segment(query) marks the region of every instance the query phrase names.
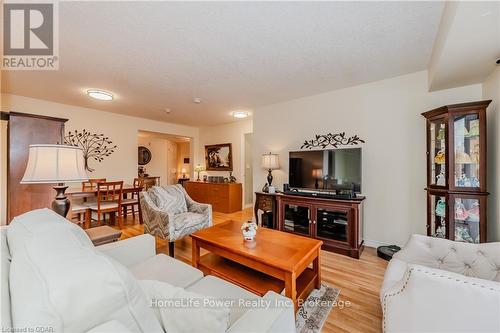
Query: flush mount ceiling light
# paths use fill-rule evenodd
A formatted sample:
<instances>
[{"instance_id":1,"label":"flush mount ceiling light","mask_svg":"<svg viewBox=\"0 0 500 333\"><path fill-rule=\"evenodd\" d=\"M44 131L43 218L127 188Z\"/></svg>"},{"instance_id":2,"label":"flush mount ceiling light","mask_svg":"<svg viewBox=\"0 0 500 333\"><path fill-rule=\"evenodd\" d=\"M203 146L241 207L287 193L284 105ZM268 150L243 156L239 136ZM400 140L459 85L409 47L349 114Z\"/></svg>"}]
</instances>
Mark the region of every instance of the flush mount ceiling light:
<instances>
[{"instance_id":1,"label":"flush mount ceiling light","mask_svg":"<svg viewBox=\"0 0 500 333\"><path fill-rule=\"evenodd\" d=\"M88 90L87 91L87 95L95 99L105 101L109 101L113 100L113 94L109 92L103 90L95 89L90 89Z\"/></svg>"},{"instance_id":2,"label":"flush mount ceiling light","mask_svg":"<svg viewBox=\"0 0 500 333\"><path fill-rule=\"evenodd\" d=\"M247 111L233 111L232 114L233 117L236 118L241 119L245 118L249 116L249 112Z\"/></svg>"},{"instance_id":3,"label":"flush mount ceiling light","mask_svg":"<svg viewBox=\"0 0 500 333\"><path fill-rule=\"evenodd\" d=\"M200 97L195 97L194 99L193 97L193 102L196 104L201 104L202 101Z\"/></svg>"}]
</instances>

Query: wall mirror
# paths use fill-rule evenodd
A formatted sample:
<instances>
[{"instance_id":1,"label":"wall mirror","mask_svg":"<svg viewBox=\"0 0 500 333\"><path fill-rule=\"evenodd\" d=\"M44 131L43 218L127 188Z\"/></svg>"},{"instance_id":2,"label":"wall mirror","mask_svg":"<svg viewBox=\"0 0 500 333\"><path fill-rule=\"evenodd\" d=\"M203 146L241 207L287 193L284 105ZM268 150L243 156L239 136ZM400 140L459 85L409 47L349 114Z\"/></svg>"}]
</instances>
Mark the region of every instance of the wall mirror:
<instances>
[{"instance_id":1,"label":"wall mirror","mask_svg":"<svg viewBox=\"0 0 500 333\"><path fill-rule=\"evenodd\" d=\"M144 165L148 164L151 160L152 156L151 152L148 148L143 146L139 146L138 149L138 164L140 165Z\"/></svg>"}]
</instances>

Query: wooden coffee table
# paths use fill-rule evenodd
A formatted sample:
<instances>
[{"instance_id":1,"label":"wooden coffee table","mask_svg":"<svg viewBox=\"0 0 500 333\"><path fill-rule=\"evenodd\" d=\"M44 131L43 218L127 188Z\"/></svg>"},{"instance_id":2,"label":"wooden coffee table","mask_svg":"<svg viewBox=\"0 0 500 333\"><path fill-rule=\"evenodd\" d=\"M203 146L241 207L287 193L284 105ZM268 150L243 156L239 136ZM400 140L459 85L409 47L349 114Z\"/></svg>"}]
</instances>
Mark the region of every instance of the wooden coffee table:
<instances>
[{"instance_id":1,"label":"wooden coffee table","mask_svg":"<svg viewBox=\"0 0 500 333\"><path fill-rule=\"evenodd\" d=\"M293 300L296 312L298 299L306 299L313 288L320 288L321 281L320 266L320 256L322 241L274 230L263 228L258 229L254 242L245 242L240 229L242 222L227 221L196 232L192 234L192 264L208 275L218 276L262 297L269 289L279 293L285 288L285 295ZM200 256L200 248L207 250L207 254ZM312 264L312 268L308 267Z\"/></svg>"}]
</instances>

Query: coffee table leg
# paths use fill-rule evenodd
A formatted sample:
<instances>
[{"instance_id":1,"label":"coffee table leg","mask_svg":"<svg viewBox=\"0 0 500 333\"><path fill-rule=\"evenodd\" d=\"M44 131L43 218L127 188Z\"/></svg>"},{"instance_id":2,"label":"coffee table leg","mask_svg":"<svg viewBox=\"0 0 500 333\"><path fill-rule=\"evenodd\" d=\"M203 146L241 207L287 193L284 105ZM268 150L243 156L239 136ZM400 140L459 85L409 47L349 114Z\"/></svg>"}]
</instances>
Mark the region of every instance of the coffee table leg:
<instances>
[{"instance_id":1,"label":"coffee table leg","mask_svg":"<svg viewBox=\"0 0 500 333\"><path fill-rule=\"evenodd\" d=\"M285 296L289 297L292 301L294 305L294 311L296 312L298 308L297 298L296 281L296 277L295 273L286 273L285 278Z\"/></svg>"},{"instance_id":2,"label":"coffee table leg","mask_svg":"<svg viewBox=\"0 0 500 333\"><path fill-rule=\"evenodd\" d=\"M314 259L313 264L313 269L317 276L315 283L315 287L316 289L320 289L321 287L321 249L318 249L317 257Z\"/></svg>"},{"instance_id":3,"label":"coffee table leg","mask_svg":"<svg viewBox=\"0 0 500 333\"><path fill-rule=\"evenodd\" d=\"M198 268L199 265L200 249L196 240L197 239L192 238L192 265L196 268Z\"/></svg>"}]
</instances>

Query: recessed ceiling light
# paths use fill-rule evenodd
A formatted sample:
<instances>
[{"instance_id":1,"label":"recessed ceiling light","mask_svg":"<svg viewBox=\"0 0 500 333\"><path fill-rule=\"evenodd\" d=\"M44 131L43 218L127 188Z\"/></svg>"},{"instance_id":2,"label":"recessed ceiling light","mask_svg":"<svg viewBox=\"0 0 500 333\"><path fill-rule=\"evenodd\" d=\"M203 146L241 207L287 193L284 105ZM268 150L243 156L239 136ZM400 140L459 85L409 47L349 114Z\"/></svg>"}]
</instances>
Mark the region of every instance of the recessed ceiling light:
<instances>
[{"instance_id":1,"label":"recessed ceiling light","mask_svg":"<svg viewBox=\"0 0 500 333\"><path fill-rule=\"evenodd\" d=\"M171 109L169 108L165 108L164 111L168 114L172 113L171 112Z\"/></svg>"},{"instance_id":2,"label":"recessed ceiling light","mask_svg":"<svg viewBox=\"0 0 500 333\"><path fill-rule=\"evenodd\" d=\"M194 99L193 97L193 102L197 104L200 104L202 102L201 99L202 98L196 97Z\"/></svg>"},{"instance_id":3,"label":"recessed ceiling light","mask_svg":"<svg viewBox=\"0 0 500 333\"><path fill-rule=\"evenodd\" d=\"M245 118L249 116L249 112L247 111L233 111L232 114L233 117L236 118L240 119Z\"/></svg>"},{"instance_id":4,"label":"recessed ceiling light","mask_svg":"<svg viewBox=\"0 0 500 333\"><path fill-rule=\"evenodd\" d=\"M103 90L95 89L89 89L91 90L87 90L87 95L95 99L105 101L109 101L113 100L113 94L109 92Z\"/></svg>"}]
</instances>

